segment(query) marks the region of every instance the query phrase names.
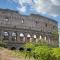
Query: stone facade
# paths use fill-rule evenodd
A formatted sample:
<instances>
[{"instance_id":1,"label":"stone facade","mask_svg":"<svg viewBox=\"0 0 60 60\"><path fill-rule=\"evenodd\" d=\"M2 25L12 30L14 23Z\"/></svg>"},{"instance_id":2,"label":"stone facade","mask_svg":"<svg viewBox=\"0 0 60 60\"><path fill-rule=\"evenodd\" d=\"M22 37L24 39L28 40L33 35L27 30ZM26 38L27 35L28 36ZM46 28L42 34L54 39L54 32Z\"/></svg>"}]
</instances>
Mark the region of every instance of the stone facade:
<instances>
[{"instance_id":1,"label":"stone facade","mask_svg":"<svg viewBox=\"0 0 60 60\"><path fill-rule=\"evenodd\" d=\"M51 32L57 31L58 27L57 21L51 19L46 17L44 17L40 15L36 15L32 14L28 16L20 15L19 12L11 10L5 9L0 9L0 37L2 41L6 43L8 48L14 47L18 47L16 48L18 49L24 45L22 44L25 44L27 42L38 42L39 40L43 40L49 43L53 43L51 44L56 43L58 43L56 41L52 40Z\"/></svg>"}]
</instances>

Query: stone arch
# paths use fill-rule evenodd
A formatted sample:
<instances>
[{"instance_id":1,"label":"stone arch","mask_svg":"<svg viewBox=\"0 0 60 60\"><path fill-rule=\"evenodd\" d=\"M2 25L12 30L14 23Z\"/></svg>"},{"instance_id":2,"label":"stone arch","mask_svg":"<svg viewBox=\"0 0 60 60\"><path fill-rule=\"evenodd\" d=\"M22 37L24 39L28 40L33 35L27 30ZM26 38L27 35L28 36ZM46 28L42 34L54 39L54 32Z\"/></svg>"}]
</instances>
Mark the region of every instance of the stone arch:
<instances>
[{"instance_id":1,"label":"stone arch","mask_svg":"<svg viewBox=\"0 0 60 60\"><path fill-rule=\"evenodd\" d=\"M12 32L12 39L14 42L17 38L17 36L15 32Z\"/></svg>"},{"instance_id":2,"label":"stone arch","mask_svg":"<svg viewBox=\"0 0 60 60\"><path fill-rule=\"evenodd\" d=\"M29 34L27 34L27 42L30 42L31 35Z\"/></svg>"},{"instance_id":3,"label":"stone arch","mask_svg":"<svg viewBox=\"0 0 60 60\"><path fill-rule=\"evenodd\" d=\"M22 33L20 33L20 37L24 37L24 34Z\"/></svg>"},{"instance_id":4,"label":"stone arch","mask_svg":"<svg viewBox=\"0 0 60 60\"><path fill-rule=\"evenodd\" d=\"M12 36L16 36L16 33L14 32L12 32Z\"/></svg>"},{"instance_id":5,"label":"stone arch","mask_svg":"<svg viewBox=\"0 0 60 60\"><path fill-rule=\"evenodd\" d=\"M27 34L27 37L30 38L32 36L29 34Z\"/></svg>"},{"instance_id":6,"label":"stone arch","mask_svg":"<svg viewBox=\"0 0 60 60\"><path fill-rule=\"evenodd\" d=\"M5 32L7 31L3 32L3 36L4 36L3 40L9 40L9 32Z\"/></svg>"},{"instance_id":7,"label":"stone arch","mask_svg":"<svg viewBox=\"0 0 60 60\"><path fill-rule=\"evenodd\" d=\"M47 40L47 36L45 36L44 38L45 42Z\"/></svg>"},{"instance_id":8,"label":"stone arch","mask_svg":"<svg viewBox=\"0 0 60 60\"><path fill-rule=\"evenodd\" d=\"M19 37L20 35L20 42L24 42L24 34L22 33L20 33Z\"/></svg>"},{"instance_id":9,"label":"stone arch","mask_svg":"<svg viewBox=\"0 0 60 60\"><path fill-rule=\"evenodd\" d=\"M11 47L11 50L16 50L16 47Z\"/></svg>"},{"instance_id":10,"label":"stone arch","mask_svg":"<svg viewBox=\"0 0 60 60\"><path fill-rule=\"evenodd\" d=\"M36 39L37 37L35 33L33 36L33 42L36 42Z\"/></svg>"},{"instance_id":11,"label":"stone arch","mask_svg":"<svg viewBox=\"0 0 60 60\"><path fill-rule=\"evenodd\" d=\"M4 35L7 36L9 35L8 32L4 32Z\"/></svg>"},{"instance_id":12,"label":"stone arch","mask_svg":"<svg viewBox=\"0 0 60 60\"><path fill-rule=\"evenodd\" d=\"M28 48L25 50L30 52L32 49L33 48Z\"/></svg>"},{"instance_id":13,"label":"stone arch","mask_svg":"<svg viewBox=\"0 0 60 60\"><path fill-rule=\"evenodd\" d=\"M19 50L22 51L25 49L22 47L20 47Z\"/></svg>"},{"instance_id":14,"label":"stone arch","mask_svg":"<svg viewBox=\"0 0 60 60\"><path fill-rule=\"evenodd\" d=\"M42 35L40 35L39 37L40 41L42 39Z\"/></svg>"},{"instance_id":15,"label":"stone arch","mask_svg":"<svg viewBox=\"0 0 60 60\"><path fill-rule=\"evenodd\" d=\"M37 38L35 34L33 37L35 40Z\"/></svg>"}]
</instances>

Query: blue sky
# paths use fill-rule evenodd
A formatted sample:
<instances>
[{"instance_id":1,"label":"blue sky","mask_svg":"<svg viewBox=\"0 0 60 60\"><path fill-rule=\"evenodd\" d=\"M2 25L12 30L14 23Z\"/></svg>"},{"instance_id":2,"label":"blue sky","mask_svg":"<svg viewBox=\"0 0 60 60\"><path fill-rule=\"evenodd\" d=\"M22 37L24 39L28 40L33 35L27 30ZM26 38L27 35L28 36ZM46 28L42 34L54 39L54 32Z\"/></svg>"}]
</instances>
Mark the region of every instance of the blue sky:
<instances>
[{"instance_id":1,"label":"blue sky","mask_svg":"<svg viewBox=\"0 0 60 60\"><path fill-rule=\"evenodd\" d=\"M37 0L39 1L35 0L0 0L0 8L6 9L10 9L19 11L21 14L25 14L28 15L32 13L37 14L41 14L41 15L49 17L56 20L57 22L58 20L58 25L60 28L60 2L59 4L60 1L58 0L50 0L52 1L48 0ZM33 1L33 2L32 3L32 1ZM46 3L46 4L45 5L45 3Z\"/></svg>"}]
</instances>

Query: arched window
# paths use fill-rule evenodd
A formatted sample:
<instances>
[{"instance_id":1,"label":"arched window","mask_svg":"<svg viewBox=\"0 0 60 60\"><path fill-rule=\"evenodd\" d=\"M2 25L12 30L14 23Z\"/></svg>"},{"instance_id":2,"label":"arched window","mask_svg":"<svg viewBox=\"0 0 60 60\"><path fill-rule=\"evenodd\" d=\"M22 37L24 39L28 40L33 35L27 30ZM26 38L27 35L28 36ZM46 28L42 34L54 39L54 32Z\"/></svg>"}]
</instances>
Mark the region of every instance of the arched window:
<instances>
[{"instance_id":1,"label":"arched window","mask_svg":"<svg viewBox=\"0 0 60 60\"><path fill-rule=\"evenodd\" d=\"M36 35L34 35L34 39L36 39Z\"/></svg>"},{"instance_id":2,"label":"arched window","mask_svg":"<svg viewBox=\"0 0 60 60\"><path fill-rule=\"evenodd\" d=\"M47 39L45 35L44 39L46 42Z\"/></svg>"},{"instance_id":3,"label":"arched window","mask_svg":"<svg viewBox=\"0 0 60 60\"><path fill-rule=\"evenodd\" d=\"M22 33L20 33L20 37L24 37L24 34Z\"/></svg>"},{"instance_id":4,"label":"arched window","mask_svg":"<svg viewBox=\"0 0 60 60\"><path fill-rule=\"evenodd\" d=\"M16 33L14 32L13 31L12 36L16 36Z\"/></svg>"},{"instance_id":5,"label":"arched window","mask_svg":"<svg viewBox=\"0 0 60 60\"><path fill-rule=\"evenodd\" d=\"M3 40L9 40L9 36L8 32L4 32L3 34L4 36Z\"/></svg>"},{"instance_id":6,"label":"arched window","mask_svg":"<svg viewBox=\"0 0 60 60\"><path fill-rule=\"evenodd\" d=\"M14 31L12 34L12 39L13 41L16 40L16 33Z\"/></svg>"},{"instance_id":7,"label":"arched window","mask_svg":"<svg viewBox=\"0 0 60 60\"><path fill-rule=\"evenodd\" d=\"M32 42L36 42L36 37L37 39L36 35L33 35L33 39Z\"/></svg>"},{"instance_id":8,"label":"arched window","mask_svg":"<svg viewBox=\"0 0 60 60\"><path fill-rule=\"evenodd\" d=\"M22 20L22 25L24 22L24 20Z\"/></svg>"},{"instance_id":9,"label":"arched window","mask_svg":"<svg viewBox=\"0 0 60 60\"><path fill-rule=\"evenodd\" d=\"M8 36L8 32L4 32L4 36Z\"/></svg>"},{"instance_id":10,"label":"arched window","mask_svg":"<svg viewBox=\"0 0 60 60\"><path fill-rule=\"evenodd\" d=\"M27 36L27 42L30 42L30 39L31 35L29 33Z\"/></svg>"},{"instance_id":11,"label":"arched window","mask_svg":"<svg viewBox=\"0 0 60 60\"><path fill-rule=\"evenodd\" d=\"M24 34L22 33L20 33L20 41L23 42L24 36Z\"/></svg>"},{"instance_id":12,"label":"arched window","mask_svg":"<svg viewBox=\"0 0 60 60\"><path fill-rule=\"evenodd\" d=\"M40 39L42 39L42 36L40 34Z\"/></svg>"},{"instance_id":13,"label":"arched window","mask_svg":"<svg viewBox=\"0 0 60 60\"><path fill-rule=\"evenodd\" d=\"M27 38L30 38L31 37L29 33L27 36Z\"/></svg>"}]
</instances>

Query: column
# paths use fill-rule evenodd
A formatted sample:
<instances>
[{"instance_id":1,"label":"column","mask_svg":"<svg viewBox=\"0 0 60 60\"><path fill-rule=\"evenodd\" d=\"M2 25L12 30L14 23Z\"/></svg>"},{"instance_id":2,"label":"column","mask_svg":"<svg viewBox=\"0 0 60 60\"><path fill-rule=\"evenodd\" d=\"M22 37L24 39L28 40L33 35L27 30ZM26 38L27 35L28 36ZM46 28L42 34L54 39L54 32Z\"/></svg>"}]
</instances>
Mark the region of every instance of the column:
<instances>
[{"instance_id":1,"label":"column","mask_svg":"<svg viewBox=\"0 0 60 60\"><path fill-rule=\"evenodd\" d=\"M17 32L17 42L20 42L20 34L21 33Z\"/></svg>"},{"instance_id":2,"label":"column","mask_svg":"<svg viewBox=\"0 0 60 60\"><path fill-rule=\"evenodd\" d=\"M12 36L10 31L9 33L9 42L13 41L12 40Z\"/></svg>"}]
</instances>

